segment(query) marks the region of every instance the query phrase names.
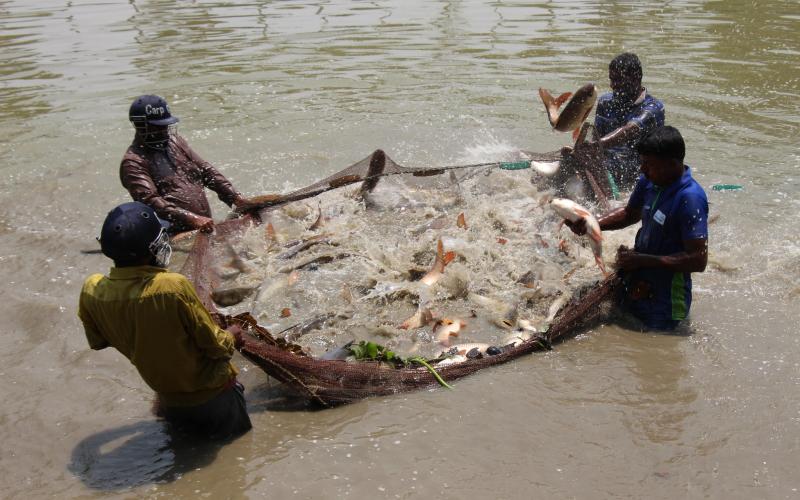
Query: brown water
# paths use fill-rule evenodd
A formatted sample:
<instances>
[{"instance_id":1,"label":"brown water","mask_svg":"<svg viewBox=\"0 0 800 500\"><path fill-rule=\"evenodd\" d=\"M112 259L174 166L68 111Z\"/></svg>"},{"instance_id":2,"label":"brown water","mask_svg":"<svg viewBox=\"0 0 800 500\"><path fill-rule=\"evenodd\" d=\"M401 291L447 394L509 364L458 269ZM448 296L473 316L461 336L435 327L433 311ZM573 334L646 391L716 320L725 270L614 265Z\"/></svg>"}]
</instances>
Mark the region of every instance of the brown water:
<instances>
[{"instance_id":1,"label":"brown water","mask_svg":"<svg viewBox=\"0 0 800 500\"><path fill-rule=\"evenodd\" d=\"M4 498L72 497L389 498L399 497L600 498L796 498L800 493L800 339L800 244L795 230L800 190L800 107L800 8L793 1L719 2L688 0L650 7L633 2L315 1L253 3L150 1L56 2L0 1L0 95L0 237L2 338L1 493ZM637 52L645 65L645 85L666 104L668 122L680 128L688 143L688 158L720 221L711 226L711 265L696 278L691 337L648 335L609 326L589 332L549 353L532 355L457 382L455 391L434 390L371 400L327 411L296 411L274 402L281 392L239 357L255 430L224 448L173 441L148 412L152 395L128 362L116 352L89 352L74 311L82 278L109 266L103 256L87 256L107 209L128 199L117 178L118 162L132 135L125 113L133 96L151 91L164 95L181 119L180 132L248 194L291 189L336 171L379 147L406 166L446 165L516 148L546 151L568 144L566 135L551 133L535 91L540 86L563 91L591 79L607 90L606 62L623 49ZM711 192L715 183L742 184L743 191Z\"/></svg>"}]
</instances>

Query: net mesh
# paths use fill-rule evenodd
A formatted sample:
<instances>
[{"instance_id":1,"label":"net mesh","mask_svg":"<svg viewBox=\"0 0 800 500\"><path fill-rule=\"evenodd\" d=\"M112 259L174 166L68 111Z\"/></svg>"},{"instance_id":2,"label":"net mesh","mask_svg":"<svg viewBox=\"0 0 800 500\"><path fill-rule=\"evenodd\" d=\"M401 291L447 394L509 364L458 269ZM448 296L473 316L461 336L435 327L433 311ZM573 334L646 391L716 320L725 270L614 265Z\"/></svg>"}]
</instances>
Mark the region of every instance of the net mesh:
<instances>
[{"instance_id":1,"label":"net mesh","mask_svg":"<svg viewBox=\"0 0 800 500\"><path fill-rule=\"evenodd\" d=\"M272 335L248 313L230 316L219 313L210 295L220 280L214 270L212 248L259 221L258 216L246 215L239 218L225 221L217 225L214 234L197 233L193 245L181 270L193 283L200 299L222 328L238 323L246 333L241 353L268 374L319 405L328 406L352 402L365 397L387 395L435 386L439 383L433 373L423 366L396 367L386 363L367 361L324 360L308 356L301 347ZM549 349L551 345L570 337L604 320L610 314L619 280L615 273L603 280L576 292L570 301L558 313L546 333L505 349L501 353L437 367L435 362L430 363L443 380L452 381L488 367L503 363L532 352ZM336 188L360 182L362 194L371 191L382 176L403 174L419 176L436 175L454 167L439 169L407 169L392 161L383 151L377 150L373 154L329 177L276 199L271 196L268 205L272 207L293 201L309 198ZM555 154L549 153L540 157L551 158Z\"/></svg>"}]
</instances>

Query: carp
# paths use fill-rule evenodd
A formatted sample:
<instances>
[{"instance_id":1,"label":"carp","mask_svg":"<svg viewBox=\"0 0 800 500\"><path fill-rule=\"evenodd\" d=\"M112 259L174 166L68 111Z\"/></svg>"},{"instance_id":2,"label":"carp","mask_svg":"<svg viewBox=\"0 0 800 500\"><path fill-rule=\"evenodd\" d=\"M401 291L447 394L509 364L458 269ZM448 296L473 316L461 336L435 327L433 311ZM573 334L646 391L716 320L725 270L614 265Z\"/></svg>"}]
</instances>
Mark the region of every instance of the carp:
<instances>
[{"instance_id":1,"label":"carp","mask_svg":"<svg viewBox=\"0 0 800 500\"><path fill-rule=\"evenodd\" d=\"M560 216L573 222L577 222L583 219L586 225L586 234L590 239L589 241L597 264L605 276L608 276L602 257L602 244L603 236L597 219L585 208L571 200L560 198L555 198L550 203L550 207Z\"/></svg>"},{"instance_id":2,"label":"carp","mask_svg":"<svg viewBox=\"0 0 800 500\"><path fill-rule=\"evenodd\" d=\"M453 320L445 318L435 322L433 328L433 332L436 336L437 341L444 346L450 346L450 336L458 337L461 328L465 327L466 323L459 319Z\"/></svg>"},{"instance_id":3,"label":"carp","mask_svg":"<svg viewBox=\"0 0 800 500\"><path fill-rule=\"evenodd\" d=\"M423 327L433 321L433 314L430 309L420 307L415 314L403 322L399 327L401 329L414 329Z\"/></svg>"},{"instance_id":4,"label":"carp","mask_svg":"<svg viewBox=\"0 0 800 500\"><path fill-rule=\"evenodd\" d=\"M437 244L437 251L434 263L431 269L420 281L431 288L443 275L445 267L455 256L455 252L449 252L445 253L443 249L443 244L440 238Z\"/></svg>"},{"instance_id":5,"label":"carp","mask_svg":"<svg viewBox=\"0 0 800 500\"><path fill-rule=\"evenodd\" d=\"M539 94L547 112L550 123L554 130L564 132L573 131L573 138L577 138L580 128L590 113L597 99L597 89L592 83L588 83L578 89L574 94L567 92L555 98L544 88L539 88ZM563 110L559 111L560 106L570 99Z\"/></svg>"}]
</instances>

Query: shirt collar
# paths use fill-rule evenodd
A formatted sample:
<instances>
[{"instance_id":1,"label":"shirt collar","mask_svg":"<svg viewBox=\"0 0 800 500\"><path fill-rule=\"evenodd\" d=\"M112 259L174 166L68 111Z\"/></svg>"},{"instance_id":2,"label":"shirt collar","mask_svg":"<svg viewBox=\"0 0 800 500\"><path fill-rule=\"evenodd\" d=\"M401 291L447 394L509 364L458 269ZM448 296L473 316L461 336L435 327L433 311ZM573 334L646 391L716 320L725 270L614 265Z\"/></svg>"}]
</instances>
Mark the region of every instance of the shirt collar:
<instances>
[{"instance_id":1,"label":"shirt collar","mask_svg":"<svg viewBox=\"0 0 800 500\"><path fill-rule=\"evenodd\" d=\"M143 265L142 266L120 267L111 267L108 275L109 279L116 279L123 280L130 279L149 278L159 273L168 272L167 269L155 266Z\"/></svg>"},{"instance_id":2,"label":"shirt collar","mask_svg":"<svg viewBox=\"0 0 800 500\"><path fill-rule=\"evenodd\" d=\"M643 88L642 91L638 97L633 103L633 105L638 105L642 103L645 99L647 90L645 89L647 88Z\"/></svg>"},{"instance_id":3,"label":"shirt collar","mask_svg":"<svg viewBox=\"0 0 800 500\"><path fill-rule=\"evenodd\" d=\"M676 191L686 184L691 180L691 170L688 165L684 165L684 171L679 179L678 179L669 185L665 187L661 187L657 186L651 182L651 183L656 189L660 189L662 193L669 194Z\"/></svg>"}]
</instances>

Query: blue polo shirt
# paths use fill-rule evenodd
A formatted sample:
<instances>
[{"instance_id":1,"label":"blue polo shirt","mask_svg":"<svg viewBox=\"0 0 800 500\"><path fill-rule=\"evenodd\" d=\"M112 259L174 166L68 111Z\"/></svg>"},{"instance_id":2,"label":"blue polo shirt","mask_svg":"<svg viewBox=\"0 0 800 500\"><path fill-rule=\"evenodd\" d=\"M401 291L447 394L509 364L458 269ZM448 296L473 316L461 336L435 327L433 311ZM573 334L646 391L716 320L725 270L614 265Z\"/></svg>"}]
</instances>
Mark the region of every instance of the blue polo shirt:
<instances>
[{"instance_id":1,"label":"blue polo shirt","mask_svg":"<svg viewBox=\"0 0 800 500\"><path fill-rule=\"evenodd\" d=\"M665 110L662 102L645 91L633 102L622 103L614 99L612 93L603 94L598 100L595 120L595 124L598 134L602 137L631 122L635 123L641 128L641 132L629 141L616 147L605 150L605 157L604 162L607 169L621 187L629 187L634 184L639 173L640 161L636 148L640 140L652 130L665 124Z\"/></svg>"},{"instance_id":2,"label":"blue polo shirt","mask_svg":"<svg viewBox=\"0 0 800 500\"><path fill-rule=\"evenodd\" d=\"M684 240L707 239L708 203L704 189L692 178L690 169L687 165L681 179L664 188L657 186L641 175L628 202L629 209L641 209L642 225L637 234L634 248L637 252L661 256L669 255L685 251ZM677 322L686 318L690 308L692 287L690 273L673 271L661 268L642 268L624 273L625 288L629 290L644 280L649 286L650 296L633 301L626 292L623 298L624 306L650 328L669 329L676 327Z\"/></svg>"}]
</instances>

